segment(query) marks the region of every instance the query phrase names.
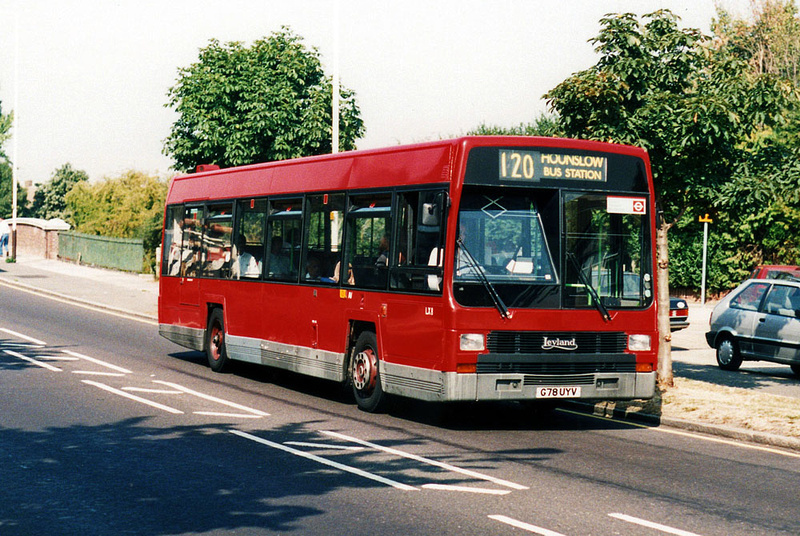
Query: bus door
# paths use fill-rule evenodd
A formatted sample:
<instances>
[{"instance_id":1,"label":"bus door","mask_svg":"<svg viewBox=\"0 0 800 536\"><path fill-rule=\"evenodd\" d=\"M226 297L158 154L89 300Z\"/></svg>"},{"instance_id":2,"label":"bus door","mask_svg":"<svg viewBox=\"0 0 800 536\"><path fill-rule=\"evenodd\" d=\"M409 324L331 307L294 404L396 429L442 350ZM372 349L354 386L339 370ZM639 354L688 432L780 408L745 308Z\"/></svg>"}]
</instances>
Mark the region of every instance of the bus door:
<instances>
[{"instance_id":1,"label":"bus door","mask_svg":"<svg viewBox=\"0 0 800 536\"><path fill-rule=\"evenodd\" d=\"M396 196L396 214L398 219L394 236L389 276L389 288L391 292L381 305L379 316L381 336L386 357L393 362L428 368L437 368L442 364L443 335L445 303L442 297L442 267L444 244L446 193L441 190L399 192Z\"/></svg>"},{"instance_id":2,"label":"bus door","mask_svg":"<svg viewBox=\"0 0 800 536\"><path fill-rule=\"evenodd\" d=\"M199 307L199 277L202 272L205 259L203 242L204 206L187 206L184 211L183 226L183 241L180 273L181 277L179 295L180 305Z\"/></svg>"}]
</instances>

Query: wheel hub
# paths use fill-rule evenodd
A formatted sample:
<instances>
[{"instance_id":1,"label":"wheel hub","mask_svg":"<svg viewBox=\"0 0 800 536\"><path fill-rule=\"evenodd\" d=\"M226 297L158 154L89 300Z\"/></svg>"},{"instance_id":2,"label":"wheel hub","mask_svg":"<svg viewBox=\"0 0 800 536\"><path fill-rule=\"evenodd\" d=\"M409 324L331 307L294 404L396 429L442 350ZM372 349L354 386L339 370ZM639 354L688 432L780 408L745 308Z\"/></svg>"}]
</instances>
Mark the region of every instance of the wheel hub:
<instances>
[{"instance_id":1,"label":"wheel hub","mask_svg":"<svg viewBox=\"0 0 800 536\"><path fill-rule=\"evenodd\" d=\"M354 358L352 379L355 388L360 391L365 390L369 391L374 387L377 375L377 360L372 350L366 350L357 354Z\"/></svg>"}]
</instances>

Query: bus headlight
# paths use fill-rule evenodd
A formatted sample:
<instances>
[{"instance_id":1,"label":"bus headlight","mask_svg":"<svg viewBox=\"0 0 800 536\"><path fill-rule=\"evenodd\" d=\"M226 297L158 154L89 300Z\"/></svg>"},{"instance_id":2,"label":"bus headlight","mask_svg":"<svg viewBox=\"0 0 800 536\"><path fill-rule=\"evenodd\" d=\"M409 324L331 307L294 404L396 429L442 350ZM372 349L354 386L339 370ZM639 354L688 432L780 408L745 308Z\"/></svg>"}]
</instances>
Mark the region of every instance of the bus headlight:
<instances>
[{"instance_id":1,"label":"bus headlight","mask_svg":"<svg viewBox=\"0 0 800 536\"><path fill-rule=\"evenodd\" d=\"M651 351L651 338L649 335L639 334L634 334L628 336L628 350L640 352L645 351Z\"/></svg>"},{"instance_id":2,"label":"bus headlight","mask_svg":"<svg viewBox=\"0 0 800 536\"><path fill-rule=\"evenodd\" d=\"M469 333L465 334L461 334L459 348L462 351L481 351L485 350L485 340L483 334Z\"/></svg>"}]
</instances>

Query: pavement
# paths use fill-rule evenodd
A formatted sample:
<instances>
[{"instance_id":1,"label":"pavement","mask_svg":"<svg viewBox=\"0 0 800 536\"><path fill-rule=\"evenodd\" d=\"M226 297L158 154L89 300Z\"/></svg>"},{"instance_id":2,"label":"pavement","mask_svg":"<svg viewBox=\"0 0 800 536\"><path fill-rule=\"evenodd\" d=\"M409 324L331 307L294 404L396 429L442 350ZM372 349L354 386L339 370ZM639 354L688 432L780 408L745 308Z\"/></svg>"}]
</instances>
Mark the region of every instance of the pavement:
<instances>
[{"instance_id":1,"label":"pavement","mask_svg":"<svg viewBox=\"0 0 800 536\"><path fill-rule=\"evenodd\" d=\"M153 275L134 274L81 265L55 260L21 256L15 263L0 262L0 293L3 286L10 286L38 294L42 294L74 304L91 307L157 324L158 283ZM709 317L714 303L690 305L690 328L673 334L673 357L676 375L680 375L680 365L688 360L699 360L703 362L714 363L713 350L707 347L702 334L707 329ZM653 424L658 424L796 450L800 450L800 440L792 438L759 433L728 426L718 426L653 416ZM593 405L580 403L575 406L585 406L590 413L611 416L603 403ZM624 418L629 416L616 413L612 408L611 415Z\"/></svg>"},{"instance_id":2,"label":"pavement","mask_svg":"<svg viewBox=\"0 0 800 536\"><path fill-rule=\"evenodd\" d=\"M158 305L158 283L152 274L134 274L74 264L57 260L18 256L16 263L0 262L0 285L5 284L68 301L157 323Z\"/></svg>"}]
</instances>

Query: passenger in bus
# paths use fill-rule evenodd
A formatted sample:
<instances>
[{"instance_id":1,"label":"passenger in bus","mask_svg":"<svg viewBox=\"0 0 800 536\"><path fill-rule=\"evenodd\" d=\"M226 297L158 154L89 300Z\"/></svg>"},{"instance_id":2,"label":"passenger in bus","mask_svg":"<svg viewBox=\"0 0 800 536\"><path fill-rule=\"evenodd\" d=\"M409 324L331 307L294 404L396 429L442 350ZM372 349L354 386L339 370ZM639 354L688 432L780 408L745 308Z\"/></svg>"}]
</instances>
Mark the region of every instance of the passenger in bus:
<instances>
[{"instance_id":1,"label":"passenger in bus","mask_svg":"<svg viewBox=\"0 0 800 536\"><path fill-rule=\"evenodd\" d=\"M258 261L249 253L245 251L246 243L246 237L242 234L238 234L235 246L235 253L236 259L232 270L234 279L239 279L243 277L248 278L258 278L261 270Z\"/></svg>"},{"instance_id":2,"label":"passenger in bus","mask_svg":"<svg viewBox=\"0 0 800 536\"><path fill-rule=\"evenodd\" d=\"M306 263L306 273L303 280L312 281L317 281L320 279L321 269L321 264L319 259L315 256L309 256Z\"/></svg>"},{"instance_id":3,"label":"passenger in bus","mask_svg":"<svg viewBox=\"0 0 800 536\"><path fill-rule=\"evenodd\" d=\"M355 284L352 264L348 264L348 277L345 283L351 286ZM340 277L340 273L341 261L338 261L335 267L333 278L331 278L331 282L338 283ZM323 278L323 282L324 280L327 278Z\"/></svg>"},{"instance_id":4,"label":"passenger in bus","mask_svg":"<svg viewBox=\"0 0 800 536\"><path fill-rule=\"evenodd\" d=\"M388 266L389 262L389 241L388 236L384 235L381 239L378 248L379 254L375 263L376 266Z\"/></svg>"},{"instance_id":5,"label":"passenger in bus","mask_svg":"<svg viewBox=\"0 0 800 536\"><path fill-rule=\"evenodd\" d=\"M284 243L282 237L278 236L273 236L270 249L269 270L270 277L284 277L289 275L291 270L291 263L289 257L286 253L283 248Z\"/></svg>"}]
</instances>

